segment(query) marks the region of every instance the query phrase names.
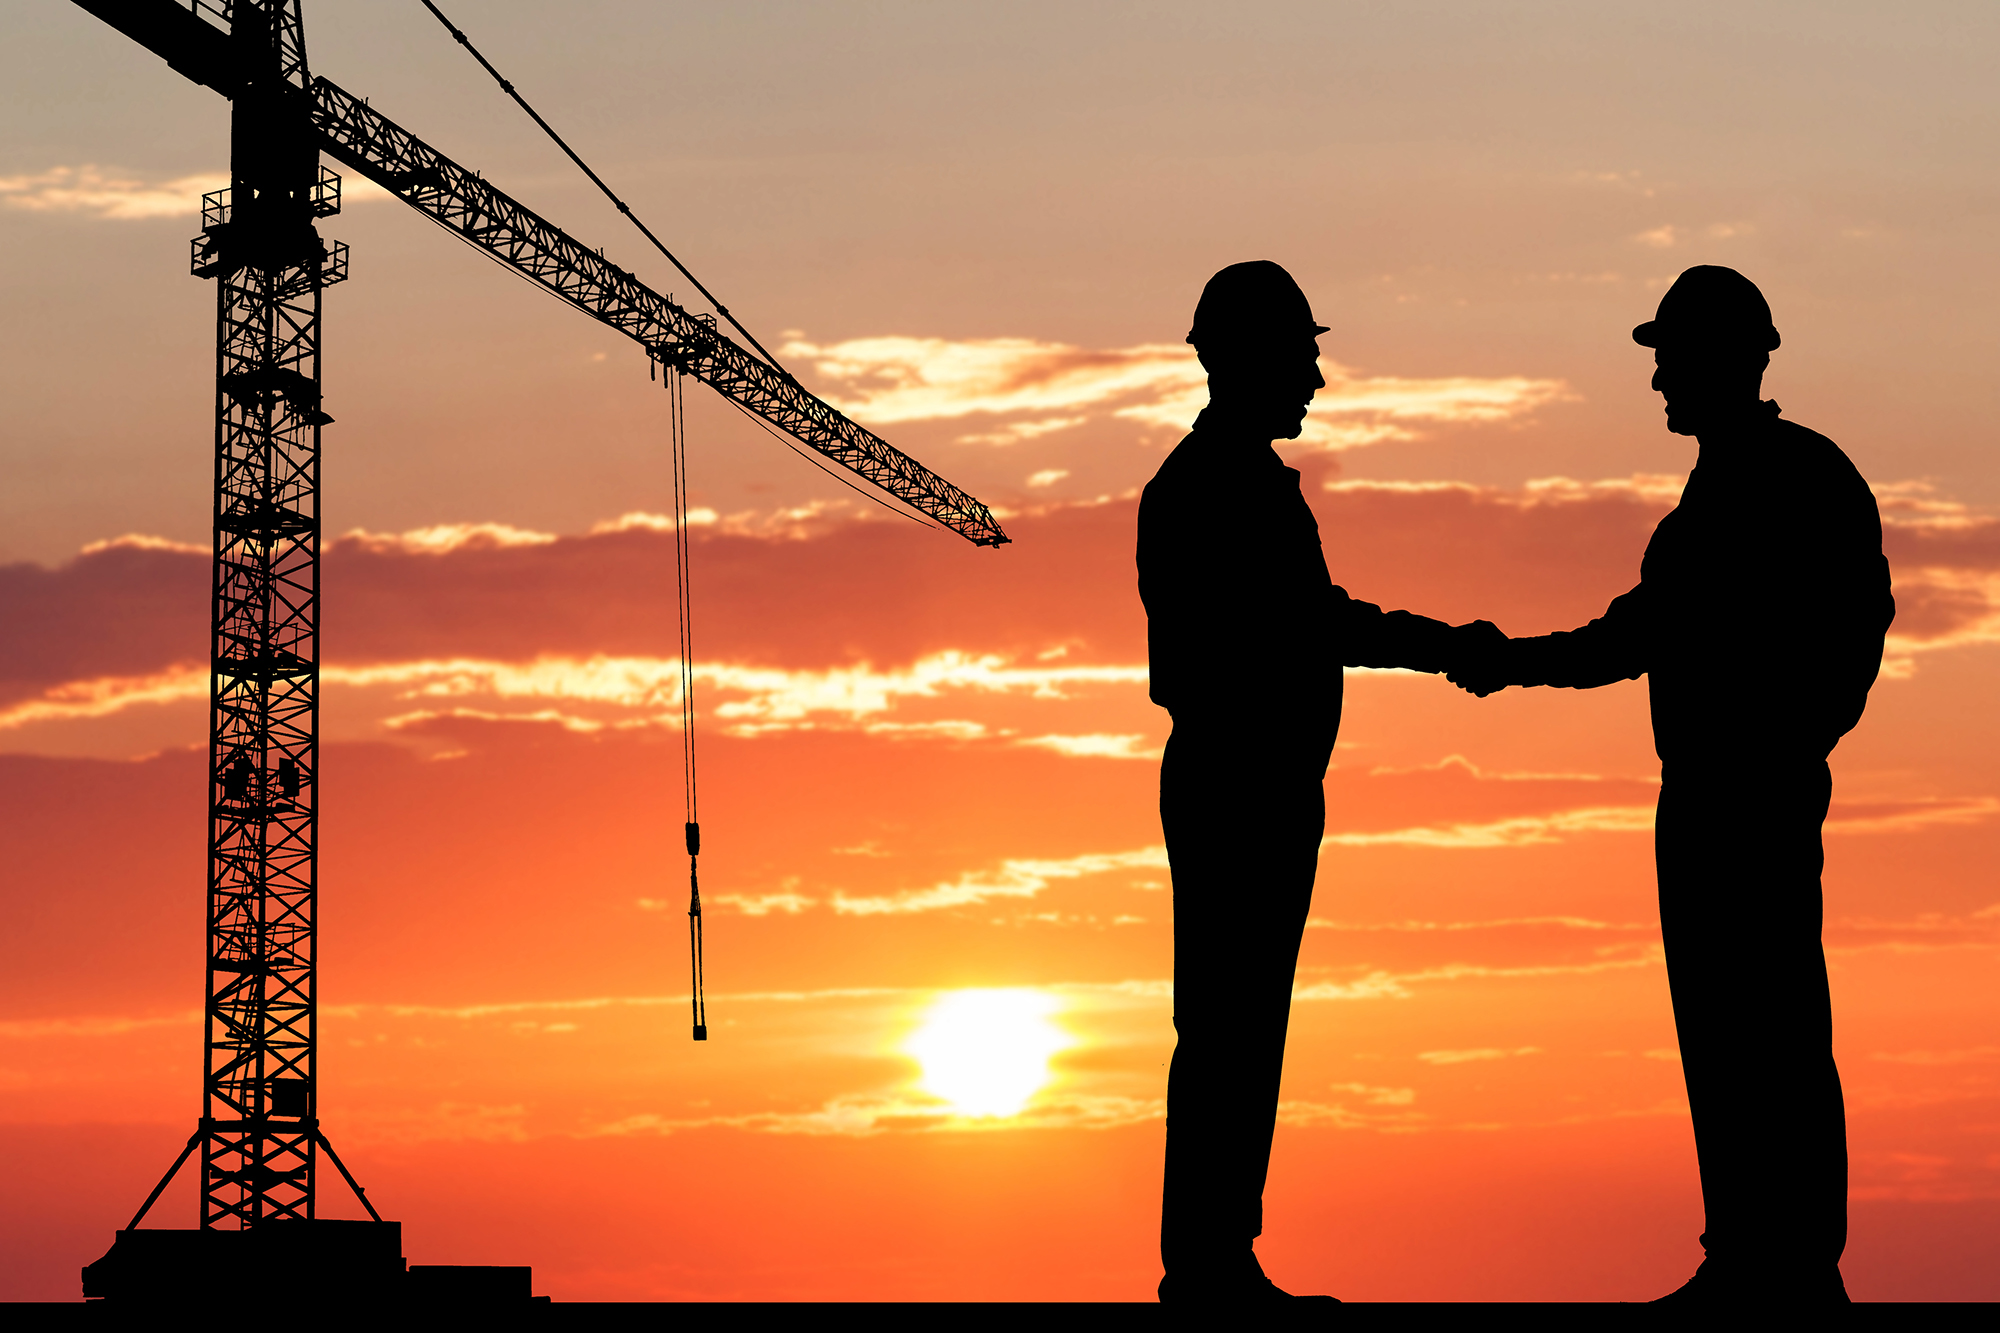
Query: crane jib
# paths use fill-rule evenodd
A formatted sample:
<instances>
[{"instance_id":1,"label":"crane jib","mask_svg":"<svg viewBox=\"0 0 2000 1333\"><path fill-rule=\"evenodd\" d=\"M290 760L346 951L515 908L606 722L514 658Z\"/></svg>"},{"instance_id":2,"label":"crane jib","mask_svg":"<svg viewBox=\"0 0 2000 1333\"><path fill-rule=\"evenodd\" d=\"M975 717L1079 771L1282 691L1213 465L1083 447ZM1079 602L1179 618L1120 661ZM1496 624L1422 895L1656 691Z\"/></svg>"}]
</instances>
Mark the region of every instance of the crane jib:
<instances>
[{"instance_id":1,"label":"crane jib","mask_svg":"<svg viewBox=\"0 0 2000 1333\"><path fill-rule=\"evenodd\" d=\"M986 506L851 420L797 382L636 278L323 77L311 85L313 123L324 150L460 237L480 247L585 313L641 343L653 357L673 363L775 426L939 523L981 546L1009 541Z\"/></svg>"},{"instance_id":2,"label":"crane jib","mask_svg":"<svg viewBox=\"0 0 2000 1333\"><path fill-rule=\"evenodd\" d=\"M986 506L810 393L790 375L770 365L599 254L323 77L296 91L299 113L329 155L389 190L413 208L591 316L639 342L656 359L670 361L757 416L932 520L981 546L999 546L1010 541ZM172 0L73 0L83 8L159 55L184 76L233 98L241 85L228 37Z\"/></svg>"}]
</instances>

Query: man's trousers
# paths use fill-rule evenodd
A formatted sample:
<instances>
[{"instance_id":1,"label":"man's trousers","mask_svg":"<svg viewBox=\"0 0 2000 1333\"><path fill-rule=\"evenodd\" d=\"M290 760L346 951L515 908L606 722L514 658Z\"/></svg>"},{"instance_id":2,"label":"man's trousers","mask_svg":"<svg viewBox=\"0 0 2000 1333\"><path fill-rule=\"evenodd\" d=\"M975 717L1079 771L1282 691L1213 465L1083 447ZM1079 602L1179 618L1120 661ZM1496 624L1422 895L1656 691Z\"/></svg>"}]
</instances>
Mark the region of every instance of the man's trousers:
<instances>
[{"instance_id":1,"label":"man's trousers","mask_svg":"<svg viewBox=\"0 0 2000 1333\"><path fill-rule=\"evenodd\" d=\"M1246 736L1249 729L1176 725L1162 764L1161 813L1172 873L1174 925L1174 1020L1178 1039L1169 1074L1161 1256L1169 1273L1229 1269L1247 1257L1262 1228L1262 1197L1272 1143L1294 974L1310 902L1325 814L1322 782L1331 746L1274 750L1268 737Z\"/></svg>"},{"instance_id":2,"label":"man's trousers","mask_svg":"<svg viewBox=\"0 0 2000 1333\"><path fill-rule=\"evenodd\" d=\"M1696 765L1676 760L1665 765L1655 833L1661 916L1672 997L1695 1133L1706 1214L1705 1247L1718 1268L1740 1280L1815 1278L1835 1268L1845 1244L1847 1164L1842 1094L1831 1048L1830 998L1822 943L1822 830L1832 785L1824 761L1766 761L1743 755L1733 764Z\"/></svg>"}]
</instances>

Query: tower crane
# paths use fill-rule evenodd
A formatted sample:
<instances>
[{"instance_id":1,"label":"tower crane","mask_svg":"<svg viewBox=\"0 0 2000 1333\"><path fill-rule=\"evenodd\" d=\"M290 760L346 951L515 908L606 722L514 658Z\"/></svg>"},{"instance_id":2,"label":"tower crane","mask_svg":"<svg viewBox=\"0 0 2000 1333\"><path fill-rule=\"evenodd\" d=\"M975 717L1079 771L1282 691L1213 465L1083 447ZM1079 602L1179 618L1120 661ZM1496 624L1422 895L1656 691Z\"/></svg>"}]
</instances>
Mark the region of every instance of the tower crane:
<instances>
[{"instance_id":1,"label":"tower crane","mask_svg":"<svg viewBox=\"0 0 2000 1333\"><path fill-rule=\"evenodd\" d=\"M229 188L206 196L190 269L218 284L204 1104L195 1133L104 1260L86 1270L86 1294L114 1294L174 1273L193 1284L219 1275L216 1245L283 1244L295 1267L301 1237L372 1224L317 1220L317 1178L322 1154L343 1175L378 1226L389 1228L321 1131L316 1073L321 509L319 467L324 411L319 343L324 291L349 277L348 247L322 238L315 223L340 211L340 176L320 162L323 153L572 306L639 343L652 365L699 379L734 404L933 522L983 547L1009 541L987 507L812 394L773 361L746 350L706 316L691 313L308 66L300 0L73 0L76 4L232 102ZM138 1231L137 1227L183 1164L199 1152L199 1232ZM343 1241L333 1249L353 1257L382 1250L380 1240ZM140 1256L136 1237L182 1237Z\"/></svg>"}]
</instances>

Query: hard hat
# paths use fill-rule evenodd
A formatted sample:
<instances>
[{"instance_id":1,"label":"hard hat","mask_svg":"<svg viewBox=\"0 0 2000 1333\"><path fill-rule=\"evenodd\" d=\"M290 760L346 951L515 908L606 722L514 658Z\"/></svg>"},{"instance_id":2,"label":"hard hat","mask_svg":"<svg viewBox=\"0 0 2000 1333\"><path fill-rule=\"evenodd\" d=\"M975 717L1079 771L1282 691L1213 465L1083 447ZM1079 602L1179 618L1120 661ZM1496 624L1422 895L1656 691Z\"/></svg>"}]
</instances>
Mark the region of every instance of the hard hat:
<instances>
[{"instance_id":1,"label":"hard hat","mask_svg":"<svg viewBox=\"0 0 2000 1333\"><path fill-rule=\"evenodd\" d=\"M1316 323L1307 298L1291 275L1274 261L1262 260L1233 264L1219 271L1208 281L1198 303L1186 342L1199 346L1217 346L1229 343L1263 343L1292 336L1315 337L1328 329Z\"/></svg>"},{"instance_id":2,"label":"hard hat","mask_svg":"<svg viewBox=\"0 0 2000 1333\"><path fill-rule=\"evenodd\" d=\"M1702 264L1684 271L1663 296L1655 318L1634 328L1632 337L1639 345L1657 348L1704 347L1719 350L1766 352L1779 348L1780 342L1768 303L1754 283L1732 268Z\"/></svg>"}]
</instances>

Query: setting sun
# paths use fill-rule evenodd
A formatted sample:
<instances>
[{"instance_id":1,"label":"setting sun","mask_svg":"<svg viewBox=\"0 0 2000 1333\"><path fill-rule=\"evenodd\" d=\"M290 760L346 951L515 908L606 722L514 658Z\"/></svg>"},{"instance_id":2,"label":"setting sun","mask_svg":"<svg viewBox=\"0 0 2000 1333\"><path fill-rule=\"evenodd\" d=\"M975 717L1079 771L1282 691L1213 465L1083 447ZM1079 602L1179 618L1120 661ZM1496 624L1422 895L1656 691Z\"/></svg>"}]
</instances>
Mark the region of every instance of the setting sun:
<instances>
[{"instance_id":1,"label":"setting sun","mask_svg":"<svg viewBox=\"0 0 2000 1333\"><path fill-rule=\"evenodd\" d=\"M932 1004L921 1026L904 1048L922 1064L922 1088L948 1103L957 1114L976 1117L1014 1116L1049 1081L1049 1058L1075 1041L1050 1018L1061 1007L1054 997L1031 988L947 991Z\"/></svg>"}]
</instances>

